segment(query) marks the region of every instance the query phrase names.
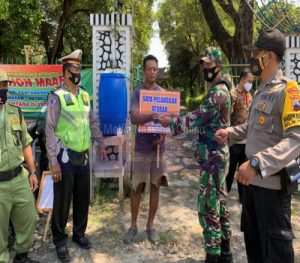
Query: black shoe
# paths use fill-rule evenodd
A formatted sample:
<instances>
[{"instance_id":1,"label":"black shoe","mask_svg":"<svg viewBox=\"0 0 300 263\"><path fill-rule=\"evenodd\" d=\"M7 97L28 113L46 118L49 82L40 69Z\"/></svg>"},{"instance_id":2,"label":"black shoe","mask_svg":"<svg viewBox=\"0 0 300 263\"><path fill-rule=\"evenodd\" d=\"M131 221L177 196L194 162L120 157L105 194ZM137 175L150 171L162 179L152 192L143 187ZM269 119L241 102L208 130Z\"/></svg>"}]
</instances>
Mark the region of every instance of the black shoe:
<instances>
[{"instance_id":1,"label":"black shoe","mask_svg":"<svg viewBox=\"0 0 300 263\"><path fill-rule=\"evenodd\" d=\"M216 255L206 254L206 258L205 263L218 263L218 255Z\"/></svg>"},{"instance_id":2,"label":"black shoe","mask_svg":"<svg viewBox=\"0 0 300 263\"><path fill-rule=\"evenodd\" d=\"M221 242L221 253L219 257L218 258L218 263L234 263L232 253L230 249L230 240L222 239Z\"/></svg>"},{"instance_id":3,"label":"black shoe","mask_svg":"<svg viewBox=\"0 0 300 263\"><path fill-rule=\"evenodd\" d=\"M71 259L71 257L67 248L65 244L64 246L56 247L56 251L58 259L62 262L65 263L65 262L69 262Z\"/></svg>"},{"instance_id":4,"label":"black shoe","mask_svg":"<svg viewBox=\"0 0 300 263\"><path fill-rule=\"evenodd\" d=\"M18 253L20 254L16 254L13 260L13 263L40 263L40 262L33 260L29 258L28 258L27 254L29 253Z\"/></svg>"},{"instance_id":5,"label":"black shoe","mask_svg":"<svg viewBox=\"0 0 300 263\"><path fill-rule=\"evenodd\" d=\"M86 237L74 238L73 236L72 241L74 242L79 246L84 249L90 249L92 247L90 242Z\"/></svg>"}]
</instances>

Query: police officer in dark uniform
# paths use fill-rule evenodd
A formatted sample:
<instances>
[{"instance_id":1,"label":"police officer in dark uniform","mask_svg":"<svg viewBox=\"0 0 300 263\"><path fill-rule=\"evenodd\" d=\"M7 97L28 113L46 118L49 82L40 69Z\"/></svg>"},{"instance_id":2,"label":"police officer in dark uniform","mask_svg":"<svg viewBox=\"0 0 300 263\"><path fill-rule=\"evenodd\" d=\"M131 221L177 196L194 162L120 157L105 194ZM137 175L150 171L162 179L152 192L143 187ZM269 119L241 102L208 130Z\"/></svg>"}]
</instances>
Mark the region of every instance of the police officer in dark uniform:
<instances>
[{"instance_id":1,"label":"police officer in dark uniform","mask_svg":"<svg viewBox=\"0 0 300 263\"><path fill-rule=\"evenodd\" d=\"M54 198L52 224L53 241L55 245L58 258L63 262L67 262L71 260L70 255L66 246L67 236L65 229L68 218L71 201L73 199L73 235L72 240L83 249L91 249L91 242L85 237L85 231L87 226L89 201L89 174L88 151L91 145L92 140L98 142L101 159L105 158L105 148L103 138L100 132L98 122L91 110L89 95L82 87L78 86L80 81L81 59L82 50L76 50L69 55L62 58L63 66L64 84L58 88L50 98L48 104L48 109L46 123L46 144L48 159L49 159L54 182Z\"/></svg>"}]
</instances>

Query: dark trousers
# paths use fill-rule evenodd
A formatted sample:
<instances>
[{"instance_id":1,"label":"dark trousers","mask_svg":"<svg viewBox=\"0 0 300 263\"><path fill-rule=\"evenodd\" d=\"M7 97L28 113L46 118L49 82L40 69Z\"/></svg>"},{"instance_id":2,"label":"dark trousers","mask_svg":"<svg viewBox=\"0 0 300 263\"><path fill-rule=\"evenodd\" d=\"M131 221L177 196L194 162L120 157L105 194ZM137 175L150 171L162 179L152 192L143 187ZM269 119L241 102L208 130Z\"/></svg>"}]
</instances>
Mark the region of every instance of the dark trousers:
<instances>
[{"instance_id":1,"label":"dark trousers","mask_svg":"<svg viewBox=\"0 0 300 263\"><path fill-rule=\"evenodd\" d=\"M229 148L230 156L230 160L229 171L226 178L226 183L228 194L231 190L231 189L237 167L238 167L247 160L247 158L245 154L245 144L234 144ZM238 191L240 204L242 199L243 185L237 182L238 186Z\"/></svg>"},{"instance_id":2,"label":"dark trousers","mask_svg":"<svg viewBox=\"0 0 300 263\"><path fill-rule=\"evenodd\" d=\"M280 190L272 190L251 185L244 187L242 213L242 231L244 231L244 236L248 261L248 263L294 263L294 252L292 244L292 240L294 237L291 224L291 196L286 195Z\"/></svg>"},{"instance_id":3,"label":"dark trousers","mask_svg":"<svg viewBox=\"0 0 300 263\"><path fill-rule=\"evenodd\" d=\"M87 225L89 204L89 165L85 166L75 166L69 163L61 163L61 157L62 153L59 153L58 159L61 169L62 175L62 179L60 182L54 183L54 198L52 222L53 243L58 247L65 245L67 241L67 234L65 233L65 229L69 215L70 205L73 197L73 238L79 238L84 236Z\"/></svg>"}]
</instances>

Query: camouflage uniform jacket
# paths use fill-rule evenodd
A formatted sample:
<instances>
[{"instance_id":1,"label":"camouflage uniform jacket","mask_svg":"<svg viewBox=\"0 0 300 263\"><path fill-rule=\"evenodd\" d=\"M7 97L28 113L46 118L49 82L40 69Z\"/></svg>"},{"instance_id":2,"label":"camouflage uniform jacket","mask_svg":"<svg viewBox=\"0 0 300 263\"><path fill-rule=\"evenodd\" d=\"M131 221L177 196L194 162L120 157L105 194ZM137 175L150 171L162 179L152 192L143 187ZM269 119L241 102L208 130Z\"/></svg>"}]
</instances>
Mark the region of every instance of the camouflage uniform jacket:
<instances>
[{"instance_id":1,"label":"camouflage uniform jacket","mask_svg":"<svg viewBox=\"0 0 300 263\"><path fill-rule=\"evenodd\" d=\"M212 86L209 90L207 95L204 100L199 107L199 108L194 111L189 113L185 116L179 118L175 121L171 121L171 128L175 135L184 132L182 131L186 128L190 129L194 128L198 128L199 132L199 138L197 152L197 156L199 163L209 161L209 156L207 156L207 153L213 151L217 151L221 149L221 147L214 139L214 134L219 128L229 127L230 121L230 115L231 103L230 94L227 87L224 83L220 83Z\"/></svg>"}]
</instances>

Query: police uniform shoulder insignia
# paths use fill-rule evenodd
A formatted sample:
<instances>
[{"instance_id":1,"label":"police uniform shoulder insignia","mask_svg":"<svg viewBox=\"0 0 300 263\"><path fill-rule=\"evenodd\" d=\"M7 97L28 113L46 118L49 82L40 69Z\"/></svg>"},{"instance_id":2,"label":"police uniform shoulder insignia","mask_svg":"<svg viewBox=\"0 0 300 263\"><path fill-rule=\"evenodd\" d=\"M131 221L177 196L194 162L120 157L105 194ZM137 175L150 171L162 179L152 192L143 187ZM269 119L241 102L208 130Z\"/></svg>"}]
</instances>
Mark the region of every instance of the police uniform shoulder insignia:
<instances>
[{"instance_id":1,"label":"police uniform shoulder insignia","mask_svg":"<svg viewBox=\"0 0 300 263\"><path fill-rule=\"evenodd\" d=\"M53 108L56 102L57 101L53 98L51 98L50 101L50 106Z\"/></svg>"},{"instance_id":2,"label":"police uniform shoulder insignia","mask_svg":"<svg viewBox=\"0 0 300 263\"><path fill-rule=\"evenodd\" d=\"M290 81L287 81L286 86L285 97L282 115L282 121L283 129L286 130L292 127L296 126L300 126L300 90L296 81Z\"/></svg>"}]
</instances>

